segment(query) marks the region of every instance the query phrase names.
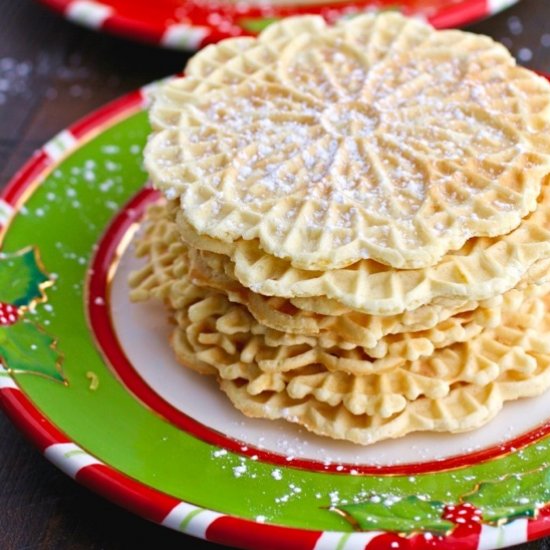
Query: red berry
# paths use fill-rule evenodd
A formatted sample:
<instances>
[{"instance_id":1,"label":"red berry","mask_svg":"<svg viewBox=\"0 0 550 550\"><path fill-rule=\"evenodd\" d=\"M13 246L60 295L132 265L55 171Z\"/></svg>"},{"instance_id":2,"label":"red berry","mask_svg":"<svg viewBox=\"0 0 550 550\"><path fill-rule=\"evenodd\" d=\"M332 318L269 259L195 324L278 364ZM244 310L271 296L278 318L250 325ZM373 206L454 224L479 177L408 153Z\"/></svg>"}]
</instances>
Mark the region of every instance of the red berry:
<instances>
[{"instance_id":1,"label":"red berry","mask_svg":"<svg viewBox=\"0 0 550 550\"><path fill-rule=\"evenodd\" d=\"M461 503L463 504L451 505L447 505L444 510L442 517L454 523L458 526L463 526L471 528L480 524L482 521L481 511L470 503Z\"/></svg>"},{"instance_id":2,"label":"red berry","mask_svg":"<svg viewBox=\"0 0 550 550\"><path fill-rule=\"evenodd\" d=\"M14 324L18 321L19 317L19 313L17 307L10 304L4 302L0 302L0 326L9 326Z\"/></svg>"}]
</instances>

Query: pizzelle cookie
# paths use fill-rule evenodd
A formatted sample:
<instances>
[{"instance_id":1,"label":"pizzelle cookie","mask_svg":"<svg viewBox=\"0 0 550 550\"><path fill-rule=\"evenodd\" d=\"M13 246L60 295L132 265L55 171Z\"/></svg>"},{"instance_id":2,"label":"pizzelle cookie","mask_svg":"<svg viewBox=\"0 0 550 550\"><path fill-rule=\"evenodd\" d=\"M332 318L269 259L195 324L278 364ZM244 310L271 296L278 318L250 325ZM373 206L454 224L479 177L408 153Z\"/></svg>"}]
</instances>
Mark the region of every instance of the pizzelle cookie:
<instances>
[{"instance_id":1,"label":"pizzelle cookie","mask_svg":"<svg viewBox=\"0 0 550 550\"><path fill-rule=\"evenodd\" d=\"M145 154L146 165L154 184L170 197L181 197L181 216L196 232L226 243L241 240L257 242L255 250L280 259L297 270L338 270L368 258L394 268L427 268L474 237L493 237L510 233L536 206L543 178L550 173L550 84L530 71L517 66L507 50L488 38L458 31L436 31L425 24L394 14L364 15L328 28L320 16L291 18L272 25L256 39L238 39L204 49L189 64L185 77L162 84L151 109L153 133ZM258 292L276 293L267 286Z\"/></svg>"},{"instance_id":2,"label":"pizzelle cookie","mask_svg":"<svg viewBox=\"0 0 550 550\"><path fill-rule=\"evenodd\" d=\"M401 437L412 432L426 431L458 433L475 429L487 423L499 412L506 401L540 395L550 387L550 356L542 355L537 357L539 365L535 373L522 377L505 373L495 381L485 386L477 386L470 384L459 385L446 396L438 399L422 398L409 403L402 412L386 418L380 415L355 415L342 405L334 407L313 398L293 399L284 391L267 391L257 395L251 395L244 380L220 380L220 387L228 396L236 408L248 416L272 419L281 419L300 424L316 434L338 439L343 439L362 445L368 445L384 439Z\"/></svg>"},{"instance_id":3,"label":"pizzelle cookie","mask_svg":"<svg viewBox=\"0 0 550 550\"><path fill-rule=\"evenodd\" d=\"M550 388L550 83L517 65L509 53L489 38L458 31L436 31L424 23L391 13L361 15L330 27L318 16L292 17L271 25L257 38L239 37L205 48L189 61L185 76L160 84L151 107L152 132L144 159L154 185L165 193L166 202L149 207L146 227L137 235L136 254L144 265L130 276L131 300L163 300L172 325L170 343L179 362L202 374L213 376L236 407L249 416L290 420L324 436L365 444L422 430L460 432L484 425L510 400L536 395Z\"/></svg>"},{"instance_id":4,"label":"pizzelle cookie","mask_svg":"<svg viewBox=\"0 0 550 550\"><path fill-rule=\"evenodd\" d=\"M194 284L218 290L226 294L231 301L243 304L255 319L259 323L286 335L298 334L316 337L318 345L325 348L337 346L343 349L352 349L358 346L363 347L368 354L378 359L388 354L401 354L407 359L413 359L416 353L428 354L436 347L441 347L450 343L468 338L480 332L483 328L497 325L500 319L501 303L498 299L477 308L477 303L468 302L452 309L447 309L443 307L427 306L415 316L410 315L406 322L403 315L382 318L351 311L338 315L320 315L302 311L294 306L291 300L261 296L241 287L236 289L234 283L226 284L217 277L213 277L197 269L192 254L190 274ZM522 299L522 292L513 291L518 299Z\"/></svg>"},{"instance_id":5,"label":"pizzelle cookie","mask_svg":"<svg viewBox=\"0 0 550 550\"><path fill-rule=\"evenodd\" d=\"M383 318L352 312L336 316L322 316L298 310L287 300L270 298L252 293L210 266L204 265L196 251L189 250L179 241L170 221L170 207L153 206L148 213L149 224L138 240L138 254L148 256L147 264L131 277L132 299L139 301L154 298L166 300L173 309L184 308L190 284L189 277L196 285L220 291L231 301L245 305L257 324L264 325L272 345L306 343L316 347L349 350L359 347L372 359L389 358L385 361L368 362L368 368L373 370L386 368L404 361L430 355L435 349L472 338L484 329L496 326L500 321L503 307L511 309L519 306L525 298L523 291L511 290L502 298L482 305L467 302L448 312L443 308L425 307L425 312L413 317L414 312L410 312L406 320L401 316ZM545 292L545 288L538 290L530 288L526 295Z\"/></svg>"},{"instance_id":6,"label":"pizzelle cookie","mask_svg":"<svg viewBox=\"0 0 550 550\"><path fill-rule=\"evenodd\" d=\"M131 273L129 278L130 298L134 301L144 301L153 298L166 300L170 293L174 282L187 275L188 271L188 262L186 256L187 247L182 243L176 227L169 220L166 215L166 208L164 204L153 204L147 208L145 227L138 239L134 240L135 254L138 258L148 258L144 266L140 269Z\"/></svg>"},{"instance_id":7,"label":"pizzelle cookie","mask_svg":"<svg viewBox=\"0 0 550 550\"><path fill-rule=\"evenodd\" d=\"M487 349L499 338L488 328L478 339L471 339L483 330L484 326L474 321L472 314L463 318L452 318L430 331L390 336L384 339L373 349L357 349L347 350L334 344L332 348L324 349L317 338L288 334L273 330L257 322L244 307L231 303L226 296L210 289L197 287L180 275L176 282L180 284L176 299L171 299L172 293L165 290L165 276L161 277L157 297L164 298L176 312L176 319L188 316L197 324L190 331L195 334L192 341L203 344L208 341L221 347L225 352L236 354L241 344L245 346L244 356L249 358L243 362L257 364L262 371L272 373L293 371L318 364L328 371L361 375L386 371L427 355L434 365L454 360L466 366L472 361L463 359L464 355L481 357L485 367L475 366L474 372L490 367L494 370L495 359L488 360L488 353L479 353L477 345ZM524 312L522 323L537 323L541 316L541 307L535 296L547 293L547 289L534 287L529 293L527 316ZM503 310L514 313L516 320L521 318L522 293L514 291L505 296ZM458 354L451 348L446 348L438 355L433 350L465 340L464 348L469 351ZM218 349L210 361L211 365L224 364ZM238 354L228 364L237 364L242 361ZM197 352L197 356L204 362L205 349ZM157 224L160 233L164 235L168 233L165 227ZM208 325L210 333L203 329L201 323ZM151 238L151 232L145 231L146 240ZM257 350L252 354L254 347L250 342L256 342ZM151 292L151 286L147 277L147 289ZM142 277L136 277L135 282L142 281ZM154 251L163 247L149 247ZM436 378L441 368L437 373L432 373L432 377ZM420 367L410 367L411 372ZM372 358L378 354L382 359ZM143 244L139 247L143 249L147 246ZM200 306L195 303L199 298Z\"/></svg>"},{"instance_id":8,"label":"pizzelle cookie","mask_svg":"<svg viewBox=\"0 0 550 550\"><path fill-rule=\"evenodd\" d=\"M184 307L175 311L175 317L179 325L183 327L191 343L197 346L197 354L203 361L206 355L211 355L210 364L229 368L244 364L252 364L265 373L289 373L293 377L301 369L312 366L320 366L325 373L345 373L355 376L384 373L390 375L397 367L435 379L441 379L458 370L471 381L483 384L487 378L498 374L499 365L511 363L511 368L524 368L525 361L516 358L517 362L502 359L509 354L510 347L519 354L537 337L536 327L544 317L545 309L543 301L534 293L518 307L517 300L512 300L504 310L502 324L492 329L485 329L479 336L470 338L462 343L452 343L441 349L432 349L427 357L408 361L401 355L390 355L376 361L362 348L347 350L337 347L325 349L319 346L314 338L278 333L257 323L244 307L233 304L223 295L208 289L202 289L202 298L199 292L192 296L193 303L186 303Z\"/></svg>"},{"instance_id":9,"label":"pizzelle cookie","mask_svg":"<svg viewBox=\"0 0 550 550\"><path fill-rule=\"evenodd\" d=\"M169 279L179 284L176 303L180 308L170 313L177 325L172 334L171 343L180 361L201 373L219 376L221 387L238 408L247 414L272 418L283 418L300 423L315 432L364 444L422 429L456 431L472 429L492 418L505 400L538 393L549 384L548 366L542 365L550 350L544 327L548 325L547 301L538 300L548 289L532 287L526 300L519 300L520 291L509 292L508 307L503 307L503 324L467 341L436 350L428 358L405 362L398 355L398 360L377 372L359 350L325 349L314 348L315 339L279 333L258 323L242 305L230 302L226 296L208 287L196 286L186 279L191 272L186 262L186 247L175 236L173 223L166 219L166 208L154 206L148 214L151 221L138 242L137 253L156 260L157 266L147 265L133 277L135 300L145 296L163 299L173 308Z\"/></svg>"},{"instance_id":10,"label":"pizzelle cookie","mask_svg":"<svg viewBox=\"0 0 550 550\"><path fill-rule=\"evenodd\" d=\"M507 401L539 395L550 388L550 359L548 341L550 322L548 298L543 302L545 310L542 323L525 341L522 328L511 326L505 327L503 333L497 337L496 344L503 351L500 374L486 384L463 382L449 386L449 391L442 396L431 397L427 394L412 400L406 400L404 395L383 395L378 391L365 396L363 387L354 395L357 386L335 379L327 383L328 374L307 373L305 384L296 377L286 384L279 379L275 383L262 380L263 375L251 369L242 372L239 378L220 378L220 386L238 409L248 416L285 420L303 425L314 433L366 445L384 439L401 437L414 431L443 431L456 433L474 429L490 421ZM361 403L365 412L356 414L351 410L361 410ZM530 365L524 370L515 370L521 365ZM436 385L430 386L430 391L437 392ZM416 388L413 381L412 376L409 381ZM515 347L514 340L520 347Z\"/></svg>"},{"instance_id":11,"label":"pizzelle cookie","mask_svg":"<svg viewBox=\"0 0 550 550\"><path fill-rule=\"evenodd\" d=\"M394 269L371 260L363 260L345 268L321 271L304 270L293 267L286 261L266 253L258 247L257 241L240 240L230 245L209 239L202 238L200 247L190 232L190 225L183 222L181 211L176 217L183 238L191 247L202 248L205 258L215 253L227 273L257 294L290 298L316 298L319 303L326 297L350 309L373 315L394 315L432 303L458 299L481 300L493 298L516 286L521 279L530 278L534 283L538 280L531 275L541 273L545 276L550 255L550 188L546 183L541 194L537 210L523 220L518 228L501 237L470 239L460 250L446 255L436 264L428 268L409 270ZM222 248L230 254L221 254Z\"/></svg>"},{"instance_id":12,"label":"pizzelle cookie","mask_svg":"<svg viewBox=\"0 0 550 550\"><path fill-rule=\"evenodd\" d=\"M505 389L503 400L535 394L543 390L536 385L543 382L545 389L550 382L548 374L550 355L547 333L550 328L548 302L536 298L526 301L519 311L509 311L502 326L488 331L467 344L456 344L434 354L428 360L413 362L380 374L353 376L340 371L330 372L317 363L304 364L295 372L262 370L260 358L266 343L258 334L245 334L249 329L246 317L235 313L235 304L224 311L219 295L206 294L189 308L174 313L179 326L172 339L177 356L185 363L190 357L216 368L223 389L233 398L239 393L237 407L249 413L251 405L255 405L253 416L286 417L288 411L258 407L262 402L282 399L307 409L299 415L291 415L293 420L312 428L305 419L313 412L328 405L336 410L343 408L355 417L350 428L360 420L366 424L413 413L429 399L432 412L445 410L450 400L458 410L457 395L464 401L461 406L464 411L473 405L480 395L492 396L496 388ZM413 422L402 427L403 433L389 435L394 437L415 429L468 429L476 427L457 418L447 417L444 424L424 425L420 427ZM373 436L372 430L350 437L347 431L339 433L328 432L334 437L346 438L364 443ZM481 423L491 418L502 404L501 400L490 401L492 407L476 419ZM313 430L318 432L329 428L316 426ZM383 430L375 437L388 437ZM341 430L336 424L330 429Z\"/></svg>"},{"instance_id":13,"label":"pizzelle cookie","mask_svg":"<svg viewBox=\"0 0 550 550\"><path fill-rule=\"evenodd\" d=\"M550 354L545 331L540 331L541 321L547 323L546 303L536 297L547 292L546 287L530 287L527 300L519 300L520 292L510 291L502 326L487 330L467 342L435 350L428 358L404 362L401 355L378 363L366 360L359 350L348 351L338 348L330 350L314 349L315 339L273 331L257 322L242 305L231 303L226 296L207 286L195 286L187 278L192 272L188 265L187 248L178 238L173 223L167 219L165 207L153 206L149 212L150 223L138 241L137 252L151 260L133 276L134 299L156 297L180 308L171 314L177 325L170 340L180 361L200 373L219 376L222 388L239 409L249 415L295 420L315 432L364 444L422 429L456 431L471 429L492 418L505 400L538 393L548 385L548 370L541 370L538 354ZM172 290L174 282L179 286L176 294ZM414 337L414 333L405 333L405 338ZM511 316L514 324L508 327Z\"/></svg>"}]
</instances>

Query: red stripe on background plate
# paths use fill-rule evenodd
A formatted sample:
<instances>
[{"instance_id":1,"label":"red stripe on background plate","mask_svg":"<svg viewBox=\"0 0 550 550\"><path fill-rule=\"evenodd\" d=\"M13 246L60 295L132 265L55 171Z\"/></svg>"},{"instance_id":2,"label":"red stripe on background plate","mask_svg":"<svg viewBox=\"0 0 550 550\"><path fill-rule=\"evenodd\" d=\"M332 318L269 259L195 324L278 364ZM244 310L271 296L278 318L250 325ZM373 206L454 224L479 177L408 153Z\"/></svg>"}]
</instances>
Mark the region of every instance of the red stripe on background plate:
<instances>
[{"instance_id":1,"label":"red stripe on background plate","mask_svg":"<svg viewBox=\"0 0 550 550\"><path fill-rule=\"evenodd\" d=\"M128 510L156 523L161 523L173 508L181 502L180 500L154 489L123 474L104 464L94 464L82 468L75 477L78 482Z\"/></svg>"},{"instance_id":2,"label":"red stripe on background plate","mask_svg":"<svg viewBox=\"0 0 550 550\"><path fill-rule=\"evenodd\" d=\"M10 419L24 434L42 453L48 447L53 444L60 443L67 443L71 441L49 421L46 417L41 414L24 394L19 389L9 388L5 388L0 391L0 404L5 413Z\"/></svg>"},{"instance_id":3,"label":"red stripe on background plate","mask_svg":"<svg viewBox=\"0 0 550 550\"><path fill-rule=\"evenodd\" d=\"M155 44L159 44L161 41L166 28L161 28L155 25L151 25L150 21L141 21L124 17L117 15L112 15L105 20L102 25L102 29L106 31L114 34L118 33L134 40L137 35L141 40Z\"/></svg>"},{"instance_id":4,"label":"red stripe on background plate","mask_svg":"<svg viewBox=\"0 0 550 550\"><path fill-rule=\"evenodd\" d=\"M278 18L305 13L321 14L329 19L348 14L349 10L362 12L373 4L380 8L390 8L398 4L402 11L410 15L415 6L413 2L403 1L399 3L392 0L379 0L375 2L368 0L355 0L332 3L321 0L312 4L273 6L269 7L250 5L243 10L230 3L218 3L214 9L201 2L190 0L181 0L168 3L164 0L156 4L149 2L125 2L111 0L107 2L97 2L112 9L112 14L101 25L101 30L162 46L162 36L170 24L182 22L194 26L203 26L209 28L210 32L202 41L201 46L234 36L230 30L210 21L212 13L219 15L221 21L228 21L237 27L236 32L239 35L251 34L240 26L241 18L260 19L264 17L273 17ZM435 13L427 18L437 28L461 26L491 15L489 0L461 0L449 6L443 2L431 9ZM40 2L65 15L72 0L39 0ZM429 8L423 11L417 7L416 12L425 13Z\"/></svg>"},{"instance_id":5,"label":"red stripe on background plate","mask_svg":"<svg viewBox=\"0 0 550 550\"><path fill-rule=\"evenodd\" d=\"M488 0L479 0L464 4L459 4L455 6L451 6L440 11L433 16L429 18L429 22L436 28L450 28L462 25L466 22L472 22L483 18L490 14Z\"/></svg>"}]
</instances>

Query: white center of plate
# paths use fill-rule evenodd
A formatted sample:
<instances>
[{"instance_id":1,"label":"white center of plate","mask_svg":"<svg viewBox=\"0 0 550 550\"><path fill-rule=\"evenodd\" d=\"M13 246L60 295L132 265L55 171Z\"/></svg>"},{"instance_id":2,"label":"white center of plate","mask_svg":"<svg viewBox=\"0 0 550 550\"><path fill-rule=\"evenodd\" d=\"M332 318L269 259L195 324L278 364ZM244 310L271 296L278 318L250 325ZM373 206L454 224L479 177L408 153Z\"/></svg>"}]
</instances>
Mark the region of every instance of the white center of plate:
<instances>
[{"instance_id":1,"label":"white center of plate","mask_svg":"<svg viewBox=\"0 0 550 550\"><path fill-rule=\"evenodd\" d=\"M547 395L508 403L492 422L475 431L462 434L441 434L417 433L395 440L384 441L365 447L314 435L299 427L284 421L273 421L248 418L234 408L211 377L202 376L177 364L168 342L170 328L162 304L153 302L134 304L129 301L127 279L130 272L142 264L133 257L133 249L130 245L123 256L112 284L111 307L114 327L121 345L134 368L151 388L174 407L204 425L242 443L286 456L339 463L386 466L440 460L453 456L466 454L502 444L544 423L550 416Z\"/></svg>"}]
</instances>

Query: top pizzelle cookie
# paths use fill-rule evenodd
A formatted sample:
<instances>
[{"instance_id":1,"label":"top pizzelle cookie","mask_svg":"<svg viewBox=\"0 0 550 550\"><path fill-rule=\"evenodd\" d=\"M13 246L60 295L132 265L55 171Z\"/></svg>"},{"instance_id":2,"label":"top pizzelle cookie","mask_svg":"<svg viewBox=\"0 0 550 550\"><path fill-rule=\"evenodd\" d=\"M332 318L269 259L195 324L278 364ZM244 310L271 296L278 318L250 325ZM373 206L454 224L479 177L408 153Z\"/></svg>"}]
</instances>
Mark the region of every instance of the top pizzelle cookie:
<instances>
[{"instance_id":1,"label":"top pizzelle cookie","mask_svg":"<svg viewBox=\"0 0 550 550\"><path fill-rule=\"evenodd\" d=\"M257 238L263 250L305 270L337 269L367 258L397 268L419 268L433 265L448 252L460 248L470 237L502 235L512 230L536 207L542 180L550 170L550 83L517 65L506 49L486 37L455 31L435 31L430 26L394 13L363 15L330 28L317 16L290 18L271 26L257 38L235 38L204 49L190 61L185 76L161 85L151 109L153 133L144 158L154 184L170 198L181 196L182 215L198 232L225 242Z\"/></svg>"}]
</instances>

